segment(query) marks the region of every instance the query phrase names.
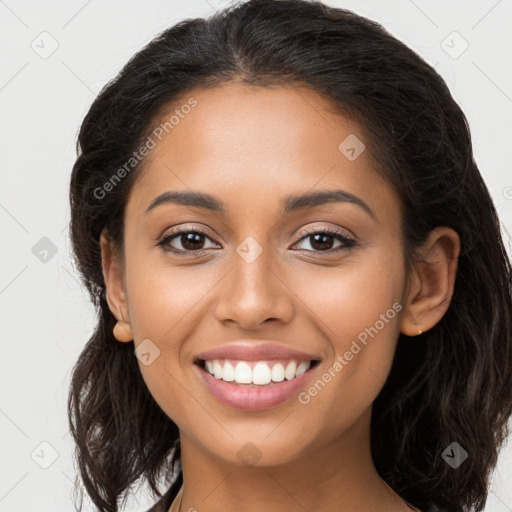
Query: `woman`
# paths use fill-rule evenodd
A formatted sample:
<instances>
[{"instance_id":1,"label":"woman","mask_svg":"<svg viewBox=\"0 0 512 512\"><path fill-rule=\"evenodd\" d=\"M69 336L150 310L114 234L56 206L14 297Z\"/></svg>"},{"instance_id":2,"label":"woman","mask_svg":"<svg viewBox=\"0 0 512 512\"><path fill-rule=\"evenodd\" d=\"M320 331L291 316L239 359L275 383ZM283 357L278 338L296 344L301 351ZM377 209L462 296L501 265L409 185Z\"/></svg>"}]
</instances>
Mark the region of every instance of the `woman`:
<instances>
[{"instance_id":1,"label":"woman","mask_svg":"<svg viewBox=\"0 0 512 512\"><path fill-rule=\"evenodd\" d=\"M69 415L81 480L99 511L118 510L119 502L141 477L158 496L161 478L170 486L153 511L300 510L455 511L484 508L489 475L496 463L512 410L511 343L511 270L500 233L496 211L473 157L468 123L440 76L421 58L376 23L348 11L305 0L252 0L229 7L208 19L184 20L155 38L99 94L83 122L71 182L71 237L77 265L100 315L96 329L74 368L69 400Z\"/></svg>"}]
</instances>

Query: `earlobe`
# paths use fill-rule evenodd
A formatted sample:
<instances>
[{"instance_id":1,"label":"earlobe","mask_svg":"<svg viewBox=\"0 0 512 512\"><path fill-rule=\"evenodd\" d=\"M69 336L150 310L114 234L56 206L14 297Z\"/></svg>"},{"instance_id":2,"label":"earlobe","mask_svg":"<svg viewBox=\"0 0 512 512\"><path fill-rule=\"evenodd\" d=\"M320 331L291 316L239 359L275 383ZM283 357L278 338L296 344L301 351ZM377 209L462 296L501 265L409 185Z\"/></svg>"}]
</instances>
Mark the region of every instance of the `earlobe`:
<instances>
[{"instance_id":1,"label":"earlobe","mask_svg":"<svg viewBox=\"0 0 512 512\"><path fill-rule=\"evenodd\" d=\"M114 327L113 332L116 339L121 342L128 342L133 340L133 336L131 327L129 323L121 321L118 321Z\"/></svg>"},{"instance_id":2,"label":"earlobe","mask_svg":"<svg viewBox=\"0 0 512 512\"><path fill-rule=\"evenodd\" d=\"M409 289L400 332L409 336L416 336L425 332L430 329L439 322L446 312L450 304L454 289L455 279L460 249L460 240L458 234L452 229L444 226L434 229L421 249L421 259L415 266L411 280L411 285Z\"/></svg>"},{"instance_id":3,"label":"earlobe","mask_svg":"<svg viewBox=\"0 0 512 512\"><path fill-rule=\"evenodd\" d=\"M126 295L124 291L124 281L123 277L122 264L116 256L113 250L112 245L104 228L100 236L100 242L102 266L103 275L106 289L105 295L110 310L117 321L112 333L119 342L128 342L133 340L133 335L129 319Z\"/></svg>"}]
</instances>

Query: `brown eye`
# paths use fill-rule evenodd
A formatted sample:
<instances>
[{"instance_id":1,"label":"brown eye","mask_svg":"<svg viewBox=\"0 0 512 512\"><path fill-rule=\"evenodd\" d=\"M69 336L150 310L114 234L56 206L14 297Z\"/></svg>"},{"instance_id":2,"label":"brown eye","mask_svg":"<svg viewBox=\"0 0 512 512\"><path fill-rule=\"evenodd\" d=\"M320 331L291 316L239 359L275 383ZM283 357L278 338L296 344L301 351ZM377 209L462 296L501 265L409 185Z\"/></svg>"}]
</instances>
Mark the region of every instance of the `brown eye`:
<instances>
[{"instance_id":1,"label":"brown eye","mask_svg":"<svg viewBox=\"0 0 512 512\"><path fill-rule=\"evenodd\" d=\"M327 252L332 253L348 249L356 244L355 240L350 238L338 231L327 228L322 230L310 231L306 231L299 233L302 237L298 242L309 240L310 249L306 248L305 250L312 252ZM333 247L336 242L340 242L338 246Z\"/></svg>"},{"instance_id":2,"label":"brown eye","mask_svg":"<svg viewBox=\"0 0 512 512\"><path fill-rule=\"evenodd\" d=\"M178 240L180 241L183 248L187 250L193 250L202 249L204 244L204 240L205 236L203 234L194 232L182 234L178 235Z\"/></svg>"},{"instance_id":3,"label":"brown eye","mask_svg":"<svg viewBox=\"0 0 512 512\"><path fill-rule=\"evenodd\" d=\"M190 230L183 230L177 231L164 237L157 245L162 247L163 250L178 253L187 253L200 252L206 249L205 244L210 238L207 234L197 229L193 230L189 229Z\"/></svg>"}]
</instances>

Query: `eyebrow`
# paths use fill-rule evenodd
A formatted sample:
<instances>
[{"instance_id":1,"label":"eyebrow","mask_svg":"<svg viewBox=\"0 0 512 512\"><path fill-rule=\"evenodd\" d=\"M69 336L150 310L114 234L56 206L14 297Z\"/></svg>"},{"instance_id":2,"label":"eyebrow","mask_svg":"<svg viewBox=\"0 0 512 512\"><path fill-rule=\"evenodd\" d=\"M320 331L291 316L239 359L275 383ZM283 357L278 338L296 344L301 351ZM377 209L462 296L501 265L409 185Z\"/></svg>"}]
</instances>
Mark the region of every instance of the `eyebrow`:
<instances>
[{"instance_id":1,"label":"eyebrow","mask_svg":"<svg viewBox=\"0 0 512 512\"><path fill-rule=\"evenodd\" d=\"M375 214L369 206L360 198L344 190L339 189L337 190L323 190L296 195L289 195L282 200L280 213L284 214L337 202L344 202L354 204L363 209L372 219L376 220ZM187 191L167 191L156 197L150 204L145 213L146 214L158 206L163 204L170 203L186 206L198 207L223 214L226 214L228 210L224 203L210 194L206 193Z\"/></svg>"}]
</instances>

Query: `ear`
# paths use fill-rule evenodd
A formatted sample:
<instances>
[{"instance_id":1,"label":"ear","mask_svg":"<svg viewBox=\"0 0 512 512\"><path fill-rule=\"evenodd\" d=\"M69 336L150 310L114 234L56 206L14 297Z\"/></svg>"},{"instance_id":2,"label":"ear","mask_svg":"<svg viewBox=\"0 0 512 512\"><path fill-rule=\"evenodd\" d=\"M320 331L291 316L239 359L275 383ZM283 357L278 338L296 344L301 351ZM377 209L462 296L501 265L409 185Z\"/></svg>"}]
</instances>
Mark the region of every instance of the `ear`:
<instances>
[{"instance_id":1,"label":"ear","mask_svg":"<svg viewBox=\"0 0 512 512\"><path fill-rule=\"evenodd\" d=\"M106 288L106 298L110 310L118 322L113 330L114 335L118 341L125 342L132 341L133 336L129 318L128 308L125 291L123 267L121 259L114 249L105 229L103 229L100 238L100 242L102 266L103 275Z\"/></svg>"},{"instance_id":2,"label":"ear","mask_svg":"<svg viewBox=\"0 0 512 512\"><path fill-rule=\"evenodd\" d=\"M460 248L460 240L458 234L452 229L444 226L433 229L424 244L420 249L420 261L414 265L410 278L401 325L401 332L409 336L415 336L430 329L439 322L449 307L453 292Z\"/></svg>"}]
</instances>

